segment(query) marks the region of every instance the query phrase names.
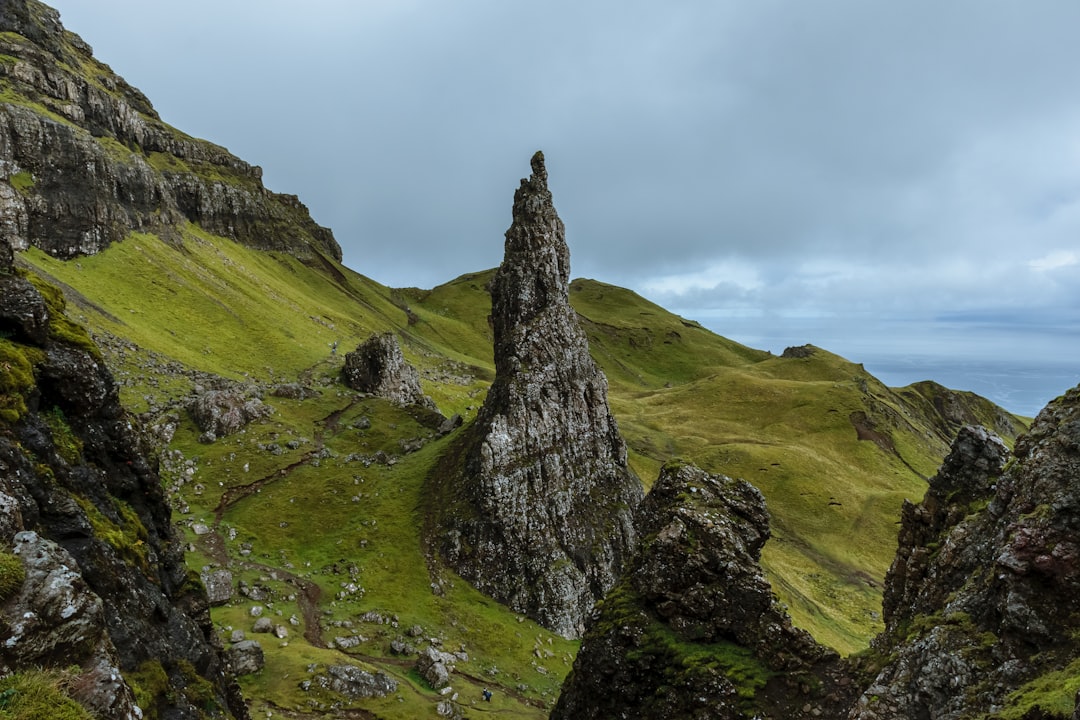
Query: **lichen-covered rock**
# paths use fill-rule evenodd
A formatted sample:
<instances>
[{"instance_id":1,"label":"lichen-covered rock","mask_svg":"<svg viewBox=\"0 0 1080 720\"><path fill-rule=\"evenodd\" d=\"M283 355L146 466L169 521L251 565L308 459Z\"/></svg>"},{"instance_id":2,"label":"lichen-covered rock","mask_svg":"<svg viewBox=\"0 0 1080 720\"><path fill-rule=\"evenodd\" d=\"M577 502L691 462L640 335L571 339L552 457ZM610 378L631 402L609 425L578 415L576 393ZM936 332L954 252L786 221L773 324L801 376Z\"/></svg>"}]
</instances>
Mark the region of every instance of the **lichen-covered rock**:
<instances>
[{"instance_id":1,"label":"lichen-covered rock","mask_svg":"<svg viewBox=\"0 0 1080 720\"><path fill-rule=\"evenodd\" d=\"M1016 700L1012 694L1031 682L1069 667L1080 651L1080 489L1080 388L1074 388L1041 411L1028 434L1017 440L1014 461L1005 466L1007 454L1001 441L981 428L964 429L920 505L905 504L897 558L889 572L885 594L886 630L874 643L878 651L888 658L849 716L854 720L888 720L917 717L933 720L955 720L992 715ZM1044 707L1024 717L1063 717ZM1035 693L1065 692L1052 681Z\"/></svg>"},{"instance_id":2,"label":"lichen-covered rock","mask_svg":"<svg viewBox=\"0 0 1080 720\"><path fill-rule=\"evenodd\" d=\"M264 653L260 644L254 640L241 640L226 650L225 655L228 664L235 676L241 676L259 672L265 665Z\"/></svg>"},{"instance_id":3,"label":"lichen-covered rock","mask_svg":"<svg viewBox=\"0 0 1080 720\"><path fill-rule=\"evenodd\" d=\"M102 717L135 718L134 699L121 674L135 672L149 663L159 664L168 679L142 710L180 720L196 720L210 710L240 719L249 717L235 682L225 675L202 584L187 571L155 461L119 401L116 385L87 334L65 318L61 293L47 289L30 301L45 304L45 326L38 339L17 335L3 340L9 361L18 365L21 381L5 386L4 413L0 418L0 532L24 562L27 579L3 607L10 614L1 625L0 664L9 672L31 667L67 669L78 665L75 699ZM26 297L0 293L0 318L18 314L9 303L24 304ZM190 697L184 692L198 681L200 690ZM25 294L39 292L31 285Z\"/></svg>"},{"instance_id":4,"label":"lichen-covered rock","mask_svg":"<svg viewBox=\"0 0 1080 720\"><path fill-rule=\"evenodd\" d=\"M103 601L88 586L74 558L60 546L32 531L22 531L14 536L12 553L22 561L25 575L21 590L3 606L0 615L4 629L0 661L4 675L20 668L37 667L79 667L78 684L85 690L78 699L101 716L125 720L137 718L134 693L122 679L116 650L107 631Z\"/></svg>"},{"instance_id":5,"label":"lichen-covered rock","mask_svg":"<svg viewBox=\"0 0 1080 720\"><path fill-rule=\"evenodd\" d=\"M790 619L777 602L759 564L761 548L769 536L769 517L762 494L748 483L706 473L693 465L668 463L638 511L639 550L618 586L598 605L552 717L557 719L620 718L763 718L836 717L842 702L836 654L816 644L808 634L792 626ZM802 693L801 686L812 687L814 692Z\"/></svg>"},{"instance_id":6,"label":"lichen-covered rock","mask_svg":"<svg viewBox=\"0 0 1080 720\"><path fill-rule=\"evenodd\" d=\"M607 379L592 360L586 338L568 301L569 257L563 224L555 212L541 152L532 158L532 174L515 192L512 224L506 234L505 258L490 284L496 377L476 420L430 479L429 490L440 500L434 542L447 562L479 589L565 637L578 636L593 605L614 583L634 544L632 511L643 495L640 482L627 467L625 446L607 403Z\"/></svg>"},{"instance_id":7,"label":"lichen-covered rock","mask_svg":"<svg viewBox=\"0 0 1080 720\"><path fill-rule=\"evenodd\" d=\"M34 0L5 0L0 7L0 51L8 60L0 64L0 77L8 91L0 111L0 245L22 249L32 245L60 258L95 253L135 231L154 232L173 239L176 227L187 221L255 248L285 251L304 258L325 255L341 260L341 250L329 230L315 224L297 197L269 192L261 182L261 169L245 163L218 146L186 136L163 123L146 97L94 58L90 46L62 28L56 11Z\"/></svg>"},{"instance_id":8,"label":"lichen-covered rock","mask_svg":"<svg viewBox=\"0 0 1080 720\"><path fill-rule=\"evenodd\" d=\"M327 667L325 674L317 674L312 681L319 686L352 699L375 697L383 697L397 691L398 685L397 681L382 672L373 673L353 665L334 665Z\"/></svg>"},{"instance_id":9,"label":"lichen-covered rock","mask_svg":"<svg viewBox=\"0 0 1080 720\"><path fill-rule=\"evenodd\" d=\"M188 405L188 411L195 423L203 433L202 439L209 442L236 432L250 423L267 417L272 413L272 409L263 403L254 390L239 385L224 388L204 390L196 395Z\"/></svg>"},{"instance_id":10,"label":"lichen-covered rock","mask_svg":"<svg viewBox=\"0 0 1080 720\"><path fill-rule=\"evenodd\" d=\"M406 362L396 337L393 333L384 333L371 336L353 351L346 354L342 374L345 384L358 391L369 393L402 405L419 405L434 410L436 406L431 399L424 395L420 383L420 377L415 367Z\"/></svg>"},{"instance_id":11,"label":"lichen-covered rock","mask_svg":"<svg viewBox=\"0 0 1080 720\"><path fill-rule=\"evenodd\" d=\"M215 606L223 605L232 599L234 592L233 574L228 569L218 568L201 573L201 579L205 587L210 605Z\"/></svg>"}]
</instances>

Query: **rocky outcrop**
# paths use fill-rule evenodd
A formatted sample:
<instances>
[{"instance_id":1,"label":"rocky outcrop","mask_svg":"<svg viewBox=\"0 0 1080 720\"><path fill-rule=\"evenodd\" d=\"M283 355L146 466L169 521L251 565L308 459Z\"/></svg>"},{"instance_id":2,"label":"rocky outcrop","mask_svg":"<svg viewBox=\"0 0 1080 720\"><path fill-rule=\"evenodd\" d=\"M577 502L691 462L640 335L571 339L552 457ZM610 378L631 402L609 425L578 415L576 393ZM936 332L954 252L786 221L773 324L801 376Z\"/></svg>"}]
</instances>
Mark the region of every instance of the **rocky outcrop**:
<instances>
[{"instance_id":1,"label":"rocky outcrop","mask_svg":"<svg viewBox=\"0 0 1080 720\"><path fill-rule=\"evenodd\" d=\"M887 631L874 644L886 661L849 716L859 720L918 718L945 720L984 716L1021 703L1032 718L1065 718L1058 709L1064 689L1052 677L1066 677L1078 651L1080 632L1080 469L1080 388L1075 388L1040 412L1029 433L1016 441L1015 460L1006 467L1007 452L999 438L980 428L964 428L921 504L904 504L898 555L888 574L884 606Z\"/></svg>"},{"instance_id":2,"label":"rocky outcrop","mask_svg":"<svg viewBox=\"0 0 1080 720\"><path fill-rule=\"evenodd\" d=\"M816 644L807 633L795 628L775 598L759 564L761 549L770 534L769 517L762 494L748 483L705 472L691 465L676 462L667 464L637 513L640 549L617 587L598 606L552 718L651 718L835 717L843 701L836 654Z\"/></svg>"},{"instance_id":3,"label":"rocky outcrop","mask_svg":"<svg viewBox=\"0 0 1080 720\"><path fill-rule=\"evenodd\" d=\"M369 393L401 405L419 405L434 410L436 406L429 397L425 396L420 385L420 377L415 367L406 362L396 337L392 332L372 336L346 355L341 377L346 385L361 392Z\"/></svg>"},{"instance_id":4,"label":"rocky outcrop","mask_svg":"<svg viewBox=\"0 0 1080 720\"><path fill-rule=\"evenodd\" d=\"M119 402L116 386L88 335L65 318L59 291L27 282L18 295L0 294L0 318L26 317L11 305L43 305L46 311L31 323L38 331L0 336L0 355L5 371L0 382L0 560L4 602L0 611L0 668L9 673L31 668L77 668L72 686L76 699L102 717L137 718L134 689L169 711L162 716L154 706L141 709L155 716L196 720L209 710L243 719L248 715L234 683L223 674L223 663L210 620L207 597L201 583L186 570L181 542L174 532L157 469ZM167 676L165 686L138 687L140 676Z\"/></svg>"},{"instance_id":5,"label":"rocky outcrop","mask_svg":"<svg viewBox=\"0 0 1080 720\"><path fill-rule=\"evenodd\" d=\"M163 123L145 96L92 57L91 47L61 26L58 12L34 0L5 0L0 9L0 74L7 89L0 111L0 245L22 249L32 245L60 258L95 253L135 231L156 233L174 239L176 227L188 222L255 248L284 251L306 259L321 254L341 260L341 250L328 229L317 226L297 197L272 193L262 185L260 168L251 166L211 143L190 138Z\"/></svg>"},{"instance_id":6,"label":"rocky outcrop","mask_svg":"<svg viewBox=\"0 0 1080 720\"><path fill-rule=\"evenodd\" d=\"M210 442L238 431L250 423L268 417L273 410L262 402L257 389L238 385L225 385L219 388L200 389L188 404L187 409L193 420L202 432L200 442Z\"/></svg>"},{"instance_id":7,"label":"rocky outcrop","mask_svg":"<svg viewBox=\"0 0 1080 720\"><path fill-rule=\"evenodd\" d=\"M553 206L542 153L532 158L532 176L522 182L514 197L513 222L506 234L504 259L491 283L496 376L477 418L430 479L429 492L436 506L432 541L448 564L482 591L565 636L578 636L593 605L614 583L634 544L632 510L642 498L641 484L626 465L626 448L607 404L607 381L590 356L587 340L568 301L569 257L564 228Z\"/></svg>"}]
</instances>

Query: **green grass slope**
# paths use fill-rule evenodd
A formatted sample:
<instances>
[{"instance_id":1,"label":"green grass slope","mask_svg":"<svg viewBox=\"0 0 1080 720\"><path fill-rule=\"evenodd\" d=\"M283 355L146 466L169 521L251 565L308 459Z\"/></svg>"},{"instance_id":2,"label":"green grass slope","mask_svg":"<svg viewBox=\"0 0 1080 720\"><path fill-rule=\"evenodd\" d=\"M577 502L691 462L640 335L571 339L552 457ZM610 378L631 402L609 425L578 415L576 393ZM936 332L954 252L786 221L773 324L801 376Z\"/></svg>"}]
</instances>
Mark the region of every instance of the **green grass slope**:
<instances>
[{"instance_id":1,"label":"green grass slope","mask_svg":"<svg viewBox=\"0 0 1080 720\"><path fill-rule=\"evenodd\" d=\"M299 688L311 671L345 659L385 671L402 683L395 697L349 704L384 718L417 718L444 700L388 645L414 626L449 649L467 652L452 681L461 707L467 711L485 684L497 690L492 709L510 717L545 717L576 648L481 596L453 575L430 576L422 550L422 482L452 438L436 438L429 419L354 393L336 382L342 354L374 332L395 331L441 412L473 418L493 373L487 272L468 274L431 290L385 288L327 258L303 263L287 255L256 251L189 226L170 244L150 235L133 235L98 255L64 263L32 250L21 261L66 289L72 314L100 337L129 408L172 416L178 428L165 452L165 466L180 521L211 532L191 535L191 568L228 567L249 585L269 588L275 616L287 621L288 639L266 642L268 668L242 681L256 708L299 718L325 710L335 699ZM622 288L575 279L570 294L597 360L609 378L611 403L642 481L650 485L662 463L675 456L758 485L768 499L774 536L763 558L772 583L798 623L844 653L860 649L879 628L880 584L896 547L896 521L903 498L920 498L959 421L979 420L1010 437L1019 427L1016 420L983 399L928 384L889 390L859 366L818 348L806 357L779 357L731 342ZM210 375L264 385L299 380L318 392L306 401L265 396L274 411L268 419L209 445L198 443L198 430L176 403ZM225 638L232 628L249 629L251 600L241 598L213 612ZM348 650L333 649L337 636L364 638ZM369 621L375 617L396 618L396 626Z\"/></svg>"}]
</instances>

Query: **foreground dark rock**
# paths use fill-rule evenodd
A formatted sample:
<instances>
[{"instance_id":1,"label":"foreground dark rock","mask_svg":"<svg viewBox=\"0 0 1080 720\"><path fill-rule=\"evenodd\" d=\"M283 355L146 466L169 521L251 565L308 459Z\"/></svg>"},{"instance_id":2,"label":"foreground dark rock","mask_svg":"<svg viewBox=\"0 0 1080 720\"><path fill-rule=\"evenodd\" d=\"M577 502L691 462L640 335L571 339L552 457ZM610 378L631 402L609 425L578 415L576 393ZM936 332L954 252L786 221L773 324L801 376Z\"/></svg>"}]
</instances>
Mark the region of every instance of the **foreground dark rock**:
<instances>
[{"instance_id":1,"label":"foreground dark rock","mask_svg":"<svg viewBox=\"0 0 1080 720\"><path fill-rule=\"evenodd\" d=\"M875 648L888 659L850 716L859 720L922 718L944 720L985 716L1010 706L1028 707L1031 718L1068 718L1073 713L1059 710L1064 678L1074 676L1080 630L1080 451L1080 387L1047 405L1027 433L1016 442L1015 461L1004 470L1007 452L999 439L981 428L963 429L922 503L904 507L898 555L888 575L884 606L887 631L875 641Z\"/></svg>"},{"instance_id":2,"label":"foreground dark rock","mask_svg":"<svg viewBox=\"0 0 1080 720\"><path fill-rule=\"evenodd\" d=\"M200 582L186 570L180 538L175 534L157 470L119 402L115 384L87 334L66 320L59 291L24 283L20 294L0 294L0 319L18 324L24 315L10 304L25 306L29 292L46 311L34 317L35 332L18 334L1 327L0 352L5 367L0 394L0 586L0 672L7 674L47 667L75 674L72 695L99 717L126 719L140 717L133 690L145 693L148 715L176 720L204 718L208 711L243 719L248 714L234 682L227 675L210 620L207 596ZM151 687L139 686L143 677L167 678Z\"/></svg>"},{"instance_id":3,"label":"foreground dark rock","mask_svg":"<svg viewBox=\"0 0 1080 720\"><path fill-rule=\"evenodd\" d=\"M613 585L635 542L631 513L642 497L641 484L626 465L626 448L607 404L607 381L590 356L587 340L568 301L569 257L564 228L554 209L541 152L532 157L532 174L515 193L512 225L506 234L505 257L491 284L496 376L477 418L428 484L435 500L433 542L447 563L479 589L564 636L578 636L593 605Z\"/></svg>"},{"instance_id":4,"label":"foreground dark rock","mask_svg":"<svg viewBox=\"0 0 1080 720\"><path fill-rule=\"evenodd\" d=\"M666 466L636 515L641 547L618 586L603 600L592 618L581 649L552 717L563 720L586 718L763 718L836 717L845 700L837 656L797 628L778 604L759 564L761 548L769 536L769 517L762 494L748 483L707 473L691 465L671 463Z\"/></svg>"},{"instance_id":5,"label":"foreground dark rock","mask_svg":"<svg viewBox=\"0 0 1080 720\"><path fill-rule=\"evenodd\" d=\"M58 12L34 0L3 0L0 9L0 54L11 60L0 63L0 77L10 89L0 107L0 243L20 250L32 245L62 259L97 252L135 231L156 233L175 240L176 228L190 221L208 231L260 249L279 250L317 261L320 254L341 260L341 250L330 231L315 224L297 197L270 192L262 185L261 171L211 143L191 138L164 124L146 97L92 57L91 47L61 26Z\"/></svg>"}]
</instances>

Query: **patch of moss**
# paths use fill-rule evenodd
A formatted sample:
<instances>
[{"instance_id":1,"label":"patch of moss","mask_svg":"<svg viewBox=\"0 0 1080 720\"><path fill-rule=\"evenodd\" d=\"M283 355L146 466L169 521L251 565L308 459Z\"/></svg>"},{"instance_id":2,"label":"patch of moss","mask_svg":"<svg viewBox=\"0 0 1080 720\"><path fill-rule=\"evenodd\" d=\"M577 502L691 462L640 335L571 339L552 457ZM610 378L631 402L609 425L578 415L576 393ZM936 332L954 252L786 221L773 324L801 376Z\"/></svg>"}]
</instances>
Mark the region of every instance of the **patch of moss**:
<instances>
[{"instance_id":1,"label":"patch of moss","mask_svg":"<svg viewBox=\"0 0 1080 720\"><path fill-rule=\"evenodd\" d=\"M8 182L20 195L27 196L35 186L35 180L32 174L28 171L24 170L14 174L8 178Z\"/></svg>"},{"instance_id":2,"label":"patch of moss","mask_svg":"<svg viewBox=\"0 0 1080 720\"><path fill-rule=\"evenodd\" d=\"M0 551L0 602L7 600L19 590L25 580L25 569L21 560L12 553L5 551Z\"/></svg>"},{"instance_id":3,"label":"patch of moss","mask_svg":"<svg viewBox=\"0 0 1080 720\"><path fill-rule=\"evenodd\" d=\"M178 667L185 681L182 692L189 702L207 717L220 717L222 709L218 701L218 697L213 684L199 674L191 663L185 660L179 660Z\"/></svg>"},{"instance_id":4,"label":"patch of moss","mask_svg":"<svg viewBox=\"0 0 1080 720\"><path fill-rule=\"evenodd\" d=\"M26 400L29 393L36 385L33 369L35 365L43 361L45 356L42 350L14 342L7 338L0 338L0 421L14 424L27 410Z\"/></svg>"},{"instance_id":5,"label":"patch of moss","mask_svg":"<svg viewBox=\"0 0 1080 720\"><path fill-rule=\"evenodd\" d=\"M122 525L110 519L89 500L80 496L73 497L84 511L96 537L113 547L126 562L139 568L148 576L152 575L146 542L148 538L148 532L134 511L123 502L116 501L117 512L122 521Z\"/></svg>"},{"instance_id":6,"label":"patch of moss","mask_svg":"<svg viewBox=\"0 0 1080 720\"><path fill-rule=\"evenodd\" d=\"M1007 697L1006 706L996 717L1006 720L1019 720L1037 708L1050 715L1057 714L1064 718L1072 717L1077 692L1080 688L1080 659L1076 659L1062 669L1047 672L1024 685Z\"/></svg>"},{"instance_id":7,"label":"patch of moss","mask_svg":"<svg viewBox=\"0 0 1080 720\"><path fill-rule=\"evenodd\" d=\"M66 301L61 290L43 279L36 274L30 273L27 277L44 298L49 315L49 335L54 341L76 347L85 351L97 361L103 362L103 358L99 349L87 332L86 328L68 318L66 314Z\"/></svg>"},{"instance_id":8,"label":"patch of moss","mask_svg":"<svg viewBox=\"0 0 1080 720\"><path fill-rule=\"evenodd\" d=\"M42 414L51 432L54 446L60 456L68 463L74 465L80 462L83 449L83 443L75 434L68 423L62 409L56 406Z\"/></svg>"},{"instance_id":9,"label":"patch of moss","mask_svg":"<svg viewBox=\"0 0 1080 720\"><path fill-rule=\"evenodd\" d=\"M63 689L64 677L61 673L33 670L15 673L0 679L0 720L34 720L47 718L51 720L94 720L93 715L67 695Z\"/></svg>"},{"instance_id":10,"label":"patch of moss","mask_svg":"<svg viewBox=\"0 0 1080 720\"><path fill-rule=\"evenodd\" d=\"M146 662L139 666L137 670L124 674L125 679L133 691L138 705L144 712L144 717L148 720L156 720L159 716L159 704L171 702L172 687L168 676L159 660L154 659Z\"/></svg>"},{"instance_id":11,"label":"patch of moss","mask_svg":"<svg viewBox=\"0 0 1080 720\"><path fill-rule=\"evenodd\" d=\"M763 663L756 658L751 650L730 642L696 642L686 639L642 609L640 597L624 585L619 585L600 604L601 619L590 633L622 632L627 626L637 628L640 632L634 648L625 655L628 662L637 663L651 671L661 671L657 694L665 694L674 688L684 691L695 686L698 678L706 681L717 673L722 674L734 687L739 698L739 710L749 717L757 710L755 699L774 673Z\"/></svg>"}]
</instances>

